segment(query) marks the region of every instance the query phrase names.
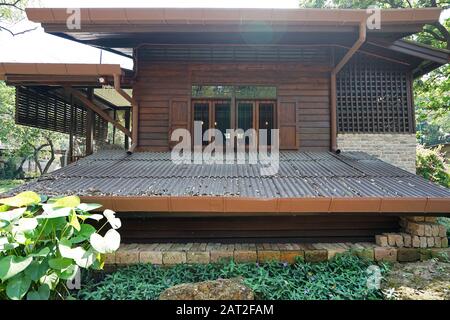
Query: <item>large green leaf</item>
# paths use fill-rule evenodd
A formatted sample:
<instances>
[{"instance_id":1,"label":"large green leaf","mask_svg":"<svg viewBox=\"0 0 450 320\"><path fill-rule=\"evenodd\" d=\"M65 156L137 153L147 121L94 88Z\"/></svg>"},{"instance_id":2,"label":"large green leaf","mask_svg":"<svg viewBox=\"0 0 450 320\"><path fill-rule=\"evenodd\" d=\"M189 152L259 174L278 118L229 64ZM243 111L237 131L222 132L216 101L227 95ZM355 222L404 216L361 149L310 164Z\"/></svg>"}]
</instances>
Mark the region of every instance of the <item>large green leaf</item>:
<instances>
[{"instance_id":1,"label":"large green leaf","mask_svg":"<svg viewBox=\"0 0 450 320\"><path fill-rule=\"evenodd\" d=\"M38 291L32 291L27 294L27 300L48 300L50 296L50 290L47 284L44 284L39 287Z\"/></svg>"},{"instance_id":2,"label":"large green leaf","mask_svg":"<svg viewBox=\"0 0 450 320\"><path fill-rule=\"evenodd\" d=\"M96 232L96 230L92 225L86 224L82 224L80 230L72 239L71 237L71 243L75 244L78 243L88 240L92 234Z\"/></svg>"},{"instance_id":3,"label":"large green leaf","mask_svg":"<svg viewBox=\"0 0 450 320\"><path fill-rule=\"evenodd\" d=\"M66 226L67 222L65 217L60 217L58 218L50 219L42 223L42 227L38 228L39 232L41 232L43 237L46 236L50 236L48 235L53 234L54 230L61 230ZM40 216L36 217L39 218Z\"/></svg>"},{"instance_id":4,"label":"large green leaf","mask_svg":"<svg viewBox=\"0 0 450 320\"><path fill-rule=\"evenodd\" d=\"M7 284L6 291L8 297L13 300L19 300L23 298L27 293L30 287L31 283L31 279L27 276L23 274L21 274L9 279Z\"/></svg>"},{"instance_id":5,"label":"large green leaf","mask_svg":"<svg viewBox=\"0 0 450 320\"><path fill-rule=\"evenodd\" d=\"M47 260L39 261L34 260L29 266L28 266L24 272L27 275L34 281L38 281L41 278L47 273L49 266Z\"/></svg>"},{"instance_id":6,"label":"large green leaf","mask_svg":"<svg viewBox=\"0 0 450 320\"><path fill-rule=\"evenodd\" d=\"M63 271L57 271L58 276L62 279L65 280L72 280L76 275L79 270L79 266L75 264L73 264Z\"/></svg>"},{"instance_id":7,"label":"large green leaf","mask_svg":"<svg viewBox=\"0 0 450 320\"><path fill-rule=\"evenodd\" d=\"M45 257L50 253L51 249L49 247L45 247L43 248L37 252L35 253L29 254L29 256L36 257Z\"/></svg>"},{"instance_id":8,"label":"large green leaf","mask_svg":"<svg viewBox=\"0 0 450 320\"><path fill-rule=\"evenodd\" d=\"M72 259L66 258L55 258L49 260L49 266L54 269L57 270L64 270L71 266L74 263Z\"/></svg>"},{"instance_id":9,"label":"large green leaf","mask_svg":"<svg viewBox=\"0 0 450 320\"><path fill-rule=\"evenodd\" d=\"M60 198L56 200L53 204L54 207L57 208L65 207L68 208L75 208L79 206L80 204L80 198L77 196L67 196L69 197Z\"/></svg>"},{"instance_id":10,"label":"large green leaf","mask_svg":"<svg viewBox=\"0 0 450 320\"><path fill-rule=\"evenodd\" d=\"M4 281L13 277L21 272L27 268L31 263L33 259L32 257L19 257L12 255L0 259L0 280Z\"/></svg>"},{"instance_id":11,"label":"large green leaf","mask_svg":"<svg viewBox=\"0 0 450 320\"><path fill-rule=\"evenodd\" d=\"M39 203L41 199L39 195L37 193L30 191L26 191L12 197L1 199L0 200L0 204L4 204L13 207L25 207L30 205Z\"/></svg>"}]
</instances>

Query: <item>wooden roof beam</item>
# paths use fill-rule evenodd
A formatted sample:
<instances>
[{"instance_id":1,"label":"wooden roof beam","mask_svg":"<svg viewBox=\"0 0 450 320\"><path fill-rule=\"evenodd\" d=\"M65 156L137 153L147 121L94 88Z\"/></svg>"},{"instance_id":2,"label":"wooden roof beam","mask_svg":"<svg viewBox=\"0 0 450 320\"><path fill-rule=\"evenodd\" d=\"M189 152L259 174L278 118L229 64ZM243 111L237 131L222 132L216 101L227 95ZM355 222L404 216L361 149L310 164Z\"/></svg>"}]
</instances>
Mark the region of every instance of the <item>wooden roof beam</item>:
<instances>
[{"instance_id":1,"label":"wooden roof beam","mask_svg":"<svg viewBox=\"0 0 450 320\"><path fill-rule=\"evenodd\" d=\"M109 114L104 111L94 102L90 100L78 90L74 89L70 87L64 87L65 91L71 94L76 98L82 102L85 106L96 113L105 120L109 122L115 127L129 137L131 137L131 132L119 123L119 121L113 119Z\"/></svg>"},{"instance_id":2,"label":"wooden roof beam","mask_svg":"<svg viewBox=\"0 0 450 320\"><path fill-rule=\"evenodd\" d=\"M131 104L132 108L132 130L131 134L132 144L130 148L127 152L129 154L133 153L134 151L138 145L138 126L139 122L138 117L138 105L134 98L129 95L128 94L128 93L121 88L121 82L120 75L116 74L114 76L114 87L117 92Z\"/></svg>"}]
</instances>

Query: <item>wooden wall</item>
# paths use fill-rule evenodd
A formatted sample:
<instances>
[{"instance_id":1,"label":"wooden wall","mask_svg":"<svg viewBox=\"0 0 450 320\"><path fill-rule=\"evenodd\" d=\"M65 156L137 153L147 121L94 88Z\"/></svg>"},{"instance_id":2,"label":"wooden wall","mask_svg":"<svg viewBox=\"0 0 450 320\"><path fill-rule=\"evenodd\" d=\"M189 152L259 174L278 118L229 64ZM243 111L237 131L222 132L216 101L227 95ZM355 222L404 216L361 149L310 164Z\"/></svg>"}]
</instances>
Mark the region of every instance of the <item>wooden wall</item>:
<instances>
[{"instance_id":1,"label":"wooden wall","mask_svg":"<svg viewBox=\"0 0 450 320\"><path fill-rule=\"evenodd\" d=\"M303 216L264 216L252 217L248 216L216 217L133 217L132 213L121 213L123 242L127 243L170 242L200 242L217 241L222 243L255 242L290 242L295 241L303 243L308 242L339 242L362 241L373 242L375 235L385 232L399 232L398 216L346 214Z\"/></svg>"},{"instance_id":2,"label":"wooden wall","mask_svg":"<svg viewBox=\"0 0 450 320\"><path fill-rule=\"evenodd\" d=\"M329 85L329 66L315 66L290 63L194 63L176 62L172 63L164 62L153 62L141 59L138 63L138 75L136 83L133 88L133 94L139 104L139 149L164 151L169 149L169 135L172 130L181 127L190 127L190 96L192 84L227 85L269 85L277 87L278 97L278 115L280 127L280 145L282 149L298 149L306 151L320 151L329 150L330 144Z\"/></svg>"}]
</instances>

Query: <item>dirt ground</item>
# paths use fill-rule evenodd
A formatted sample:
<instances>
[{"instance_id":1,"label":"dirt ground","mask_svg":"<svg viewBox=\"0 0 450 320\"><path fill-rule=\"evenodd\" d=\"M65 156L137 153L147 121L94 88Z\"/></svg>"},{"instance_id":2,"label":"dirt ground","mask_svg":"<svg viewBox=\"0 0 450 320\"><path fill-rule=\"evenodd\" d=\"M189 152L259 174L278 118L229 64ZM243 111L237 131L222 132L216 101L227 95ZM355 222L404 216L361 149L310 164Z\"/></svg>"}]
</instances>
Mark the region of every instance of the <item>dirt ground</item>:
<instances>
[{"instance_id":1,"label":"dirt ground","mask_svg":"<svg viewBox=\"0 0 450 320\"><path fill-rule=\"evenodd\" d=\"M450 263L441 262L434 260L410 263L398 263L393 266L392 269L382 282L382 288L385 299L408 300L450 300Z\"/></svg>"}]
</instances>

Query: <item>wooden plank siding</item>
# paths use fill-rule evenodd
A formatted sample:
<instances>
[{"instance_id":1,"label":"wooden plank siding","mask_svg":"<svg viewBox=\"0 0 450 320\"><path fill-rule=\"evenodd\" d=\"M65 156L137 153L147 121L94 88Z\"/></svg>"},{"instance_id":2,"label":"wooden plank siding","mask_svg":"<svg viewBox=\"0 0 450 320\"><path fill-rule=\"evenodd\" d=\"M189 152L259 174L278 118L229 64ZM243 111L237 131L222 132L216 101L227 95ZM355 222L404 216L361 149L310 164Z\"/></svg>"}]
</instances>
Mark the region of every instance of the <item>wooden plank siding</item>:
<instances>
[{"instance_id":1,"label":"wooden plank siding","mask_svg":"<svg viewBox=\"0 0 450 320\"><path fill-rule=\"evenodd\" d=\"M121 230L123 235L123 243L176 242L211 241L238 243L239 242L281 242L298 241L303 243L310 242L336 242L359 241L373 241L375 235L385 232L398 232L399 226L399 217L392 215L335 214L331 215L315 216L265 216L251 217L247 216L221 217L179 217L175 216L143 217L132 217L134 213L124 213L120 215L124 222Z\"/></svg>"},{"instance_id":2,"label":"wooden plank siding","mask_svg":"<svg viewBox=\"0 0 450 320\"><path fill-rule=\"evenodd\" d=\"M180 103L186 104L190 111L191 91L191 85L256 85L277 86L278 109L287 104L295 104L295 111L296 123L295 130L286 130L295 135L287 145L281 141L282 149L299 149L305 151L322 151L329 150L330 144L329 84L329 67L325 66L291 63L244 63L240 62L226 63L166 62L157 62L141 59L138 63L138 75L133 88L133 94L139 105L139 150L165 151L169 149L169 135L171 131L179 127L186 127L179 118L171 117L170 112L180 112ZM187 120L189 127L191 119L189 111ZM171 106L174 102L178 102L176 107ZM282 138L283 128L279 136Z\"/></svg>"}]
</instances>

